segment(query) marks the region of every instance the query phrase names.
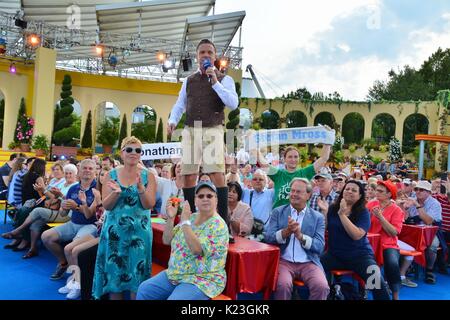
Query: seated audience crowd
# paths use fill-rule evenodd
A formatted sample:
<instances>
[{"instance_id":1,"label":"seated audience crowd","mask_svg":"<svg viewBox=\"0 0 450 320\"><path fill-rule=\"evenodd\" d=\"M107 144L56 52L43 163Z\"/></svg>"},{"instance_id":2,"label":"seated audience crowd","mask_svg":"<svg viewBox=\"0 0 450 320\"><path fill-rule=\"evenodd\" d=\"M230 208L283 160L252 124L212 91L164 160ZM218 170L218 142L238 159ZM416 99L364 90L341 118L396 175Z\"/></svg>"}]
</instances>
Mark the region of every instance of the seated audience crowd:
<instances>
[{"instance_id":1,"label":"seated audience crowd","mask_svg":"<svg viewBox=\"0 0 450 320\"><path fill-rule=\"evenodd\" d=\"M228 248L237 236L279 247L278 280L272 299L292 299L296 280L308 288L310 300L325 300L333 297L336 270L347 270L362 283L363 289L371 292L373 299L400 299L401 286L418 287L408 276L417 265L413 263L414 244L399 239L405 224L437 226L437 233L423 253L426 264L424 281L427 285L436 283L435 271L448 275L447 244L450 240L450 179L416 180L409 174L407 163L401 160L390 163L384 159L376 165L362 162L339 169L328 163L331 147L324 144L320 157L304 168L299 168L300 153L293 145L283 149L281 157L254 152L250 155L240 150L237 156L227 155L225 176L228 189L228 222L218 214L218 190L211 181L211 175L200 171L195 189L195 206L184 200L181 161L174 160L144 165L141 158L142 144L136 137L128 137L121 142L119 163L110 155L87 158L79 162L73 159L48 164L50 171L46 171L47 162L40 158L28 158L23 154L13 154L0 169L0 199L8 201L14 228L0 236L12 240L3 248L24 252L23 259L30 259L38 255L40 240L56 259L56 268L49 276L51 280L59 280L70 274L69 279L58 291L69 299L155 299L210 299L222 294L227 283L226 264ZM152 277L152 217L165 219L163 242L172 248L167 270ZM378 257L368 238L375 233L379 237L381 250ZM250 159L258 159L257 164L248 163ZM378 277L373 286L374 273Z\"/></svg>"}]
</instances>

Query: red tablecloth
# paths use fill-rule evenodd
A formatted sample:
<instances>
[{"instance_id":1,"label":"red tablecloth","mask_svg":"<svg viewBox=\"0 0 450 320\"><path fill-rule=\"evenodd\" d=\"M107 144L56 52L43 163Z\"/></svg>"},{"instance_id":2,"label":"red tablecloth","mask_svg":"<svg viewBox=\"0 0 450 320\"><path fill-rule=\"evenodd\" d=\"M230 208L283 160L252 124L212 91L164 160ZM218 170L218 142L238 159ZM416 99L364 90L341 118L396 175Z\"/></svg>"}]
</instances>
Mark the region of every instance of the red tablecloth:
<instances>
[{"instance_id":1,"label":"red tablecloth","mask_svg":"<svg viewBox=\"0 0 450 320\"><path fill-rule=\"evenodd\" d=\"M403 224L401 232L399 235L400 240L407 243L413 247L418 251L422 252L422 256L415 257L415 262L416 262L424 267L426 266L425 255L425 249L430 246L438 230L438 226L415 225L411 225Z\"/></svg>"},{"instance_id":2,"label":"red tablecloth","mask_svg":"<svg viewBox=\"0 0 450 320\"><path fill-rule=\"evenodd\" d=\"M157 223L152 223L153 236L152 255L152 261L153 261L167 268L171 250L170 246L163 244L162 237L164 229L164 225Z\"/></svg>"},{"instance_id":3,"label":"red tablecloth","mask_svg":"<svg viewBox=\"0 0 450 320\"><path fill-rule=\"evenodd\" d=\"M240 237L235 237L235 243L229 245L226 264L227 282L224 294L233 299L237 299L237 293L256 293L262 291L264 295L264 299L269 299L272 291L276 289L278 273L278 264L280 256L280 252L279 247L250 240ZM162 236L164 228L163 224L152 223L153 235L153 260L158 263L166 267L170 256L170 246L164 245L162 241Z\"/></svg>"},{"instance_id":4,"label":"red tablecloth","mask_svg":"<svg viewBox=\"0 0 450 320\"><path fill-rule=\"evenodd\" d=\"M269 299L272 291L276 289L278 273L278 264L280 256L280 249L276 246L250 240L240 237L235 237L235 243L229 246L226 266L227 276L227 284L225 290L225 294L233 299L237 299L237 294L241 292L252 293L263 291L264 295L264 299Z\"/></svg>"}]
</instances>

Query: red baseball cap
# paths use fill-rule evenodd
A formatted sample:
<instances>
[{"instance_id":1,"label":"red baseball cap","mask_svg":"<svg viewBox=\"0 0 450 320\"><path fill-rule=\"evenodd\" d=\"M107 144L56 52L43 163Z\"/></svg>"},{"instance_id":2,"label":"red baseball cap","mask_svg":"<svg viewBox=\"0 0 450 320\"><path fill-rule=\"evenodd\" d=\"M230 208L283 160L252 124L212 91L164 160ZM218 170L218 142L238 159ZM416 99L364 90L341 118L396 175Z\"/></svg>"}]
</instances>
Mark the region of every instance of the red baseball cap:
<instances>
[{"instance_id":1,"label":"red baseball cap","mask_svg":"<svg viewBox=\"0 0 450 320\"><path fill-rule=\"evenodd\" d=\"M388 180L385 181L379 180L377 182L378 185L383 185L391 194L391 198L394 200L396 200L397 194L397 186L390 181Z\"/></svg>"}]
</instances>

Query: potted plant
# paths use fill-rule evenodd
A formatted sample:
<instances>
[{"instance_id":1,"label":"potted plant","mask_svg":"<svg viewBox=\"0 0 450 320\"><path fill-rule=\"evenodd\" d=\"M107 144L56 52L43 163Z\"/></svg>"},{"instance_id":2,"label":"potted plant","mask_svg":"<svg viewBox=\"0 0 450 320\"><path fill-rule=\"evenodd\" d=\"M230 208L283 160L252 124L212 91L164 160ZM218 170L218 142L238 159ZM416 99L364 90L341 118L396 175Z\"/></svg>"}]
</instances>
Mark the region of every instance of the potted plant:
<instances>
[{"instance_id":1,"label":"potted plant","mask_svg":"<svg viewBox=\"0 0 450 320\"><path fill-rule=\"evenodd\" d=\"M20 147L20 143L15 141L13 141L8 144L8 149L10 150L17 151L21 151Z\"/></svg>"},{"instance_id":2,"label":"potted plant","mask_svg":"<svg viewBox=\"0 0 450 320\"><path fill-rule=\"evenodd\" d=\"M39 135L34 136L32 142L32 147L35 151L36 156L45 156L49 151L49 141L46 135L42 134L37 134Z\"/></svg>"},{"instance_id":3,"label":"potted plant","mask_svg":"<svg viewBox=\"0 0 450 320\"><path fill-rule=\"evenodd\" d=\"M350 153L354 153L356 151L357 147L358 146L354 143L350 144L350 145L348 149Z\"/></svg>"},{"instance_id":4,"label":"potted plant","mask_svg":"<svg viewBox=\"0 0 450 320\"><path fill-rule=\"evenodd\" d=\"M103 146L103 152L108 154L112 153L112 146L117 142L119 134L119 118L106 118L103 122L102 121L97 129L97 142Z\"/></svg>"},{"instance_id":5,"label":"potted plant","mask_svg":"<svg viewBox=\"0 0 450 320\"><path fill-rule=\"evenodd\" d=\"M26 152L30 152L30 146L29 144L31 140L33 135L34 125L34 119L26 115L24 98L22 98L19 109L18 119L17 120L15 132L15 136L14 140L20 144L22 151Z\"/></svg>"}]
</instances>

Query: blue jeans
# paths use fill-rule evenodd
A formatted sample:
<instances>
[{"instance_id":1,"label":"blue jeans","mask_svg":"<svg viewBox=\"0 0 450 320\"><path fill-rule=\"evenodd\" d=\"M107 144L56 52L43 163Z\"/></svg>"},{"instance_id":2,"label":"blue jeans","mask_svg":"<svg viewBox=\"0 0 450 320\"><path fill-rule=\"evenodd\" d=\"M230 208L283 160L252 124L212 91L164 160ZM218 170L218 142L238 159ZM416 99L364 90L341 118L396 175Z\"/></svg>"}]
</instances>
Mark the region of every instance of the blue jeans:
<instances>
[{"instance_id":1,"label":"blue jeans","mask_svg":"<svg viewBox=\"0 0 450 320\"><path fill-rule=\"evenodd\" d=\"M393 248L390 248L383 250L384 268L384 274L392 292L399 292L401 284L400 272L399 263L400 255L399 250Z\"/></svg>"},{"instance_id":2,"label":"blue jeans","mask_svg":"<svg viewBox=\"0 0 450 320\"><path fill-rule=\"evenodd\" d=\"M343 259L335 256L328 252L327 252L321 256L321 263L323 267L328 279L332 278L331 277L331 270L341 270L343 269L352 271L358 274L366 283L371 274L372 273L367 271L374 269L377 269L380 277L379 282L380 288L371 289L374 300L391 300L385 284L384 279L379 268L374 259L373 256L368 255L355 258L351 259Z\"/></svg>"},{"instance_id":3,"label":"blue jeans","mask_svg":"<svg viewBox=\"0 0 450 320\"><path fill-rule=\"evenodd\" d=\"M201 291L196 285L187 283L180 283L177 285L172 284L167 277L167 272L163 271L157 275L141 283L138 289L136 299L139 300L209 300L210 298Z\"/></svg>"}]
</instances>

